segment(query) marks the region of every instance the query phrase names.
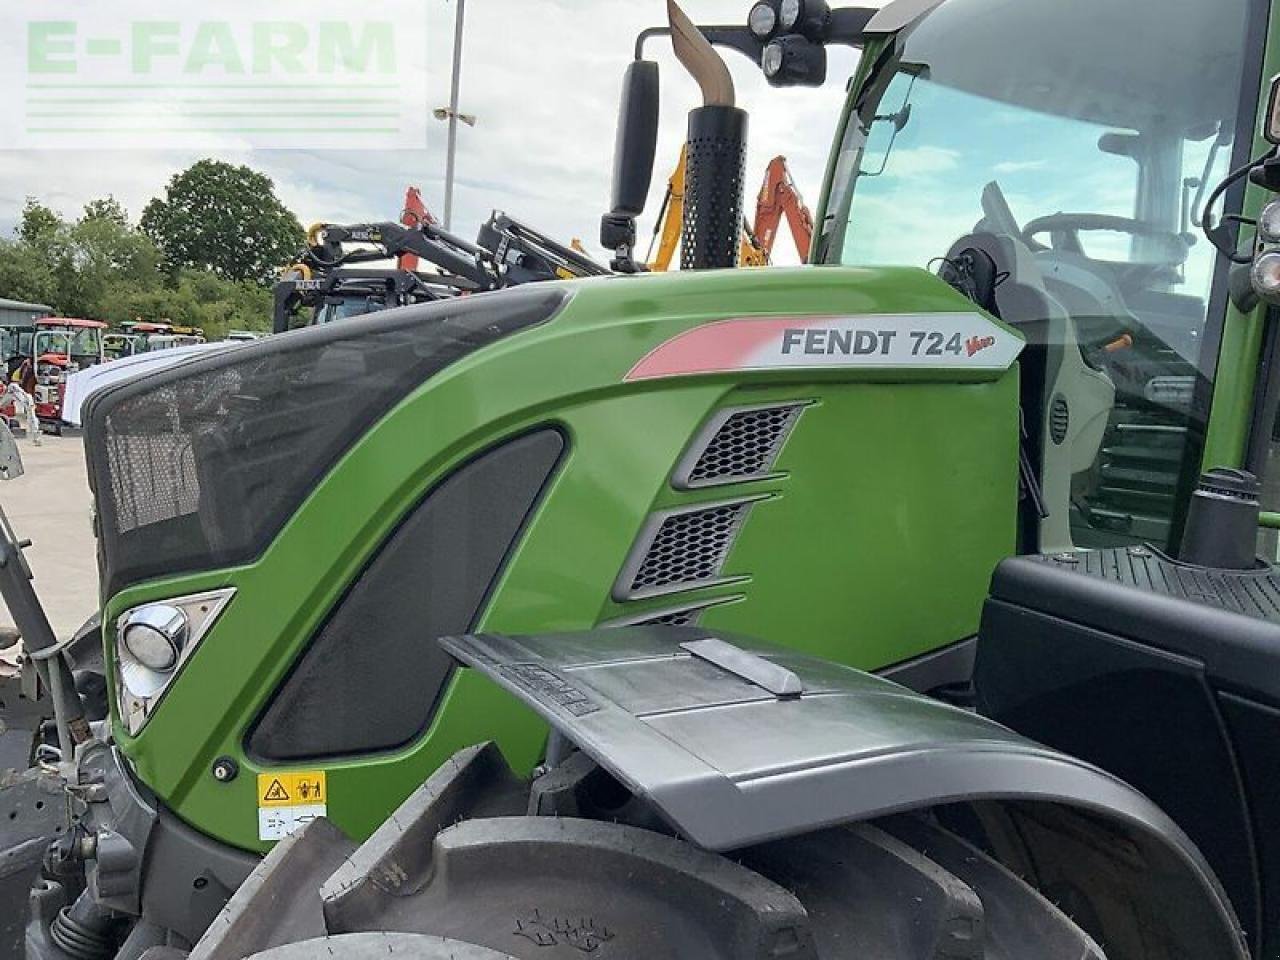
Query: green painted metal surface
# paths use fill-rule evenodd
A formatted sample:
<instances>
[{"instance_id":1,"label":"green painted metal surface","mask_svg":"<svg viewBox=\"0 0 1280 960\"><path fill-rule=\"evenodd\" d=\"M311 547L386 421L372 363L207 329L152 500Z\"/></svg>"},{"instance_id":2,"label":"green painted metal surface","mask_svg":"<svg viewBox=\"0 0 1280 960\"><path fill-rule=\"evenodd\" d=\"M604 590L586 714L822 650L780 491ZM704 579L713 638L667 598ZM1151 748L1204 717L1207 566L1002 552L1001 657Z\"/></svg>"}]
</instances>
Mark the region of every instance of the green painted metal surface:
<instances>
[{"instance_id":1,"label":"green painted metal surface","mask_svg":"<svg viewBox=\"0 0 1280 960\"><path fill-rule=\"evenodd\" d=\"M866 668L883 667L973 633L992 566L1015 547L1017 368L1004 371L843 368L738 372L627 383L626 372L653 348L692 326L736 316L971 312L969 303L925 271L805 268L606 279L578 284L571 302L555 319L470 355L409 395L347 453L254 564L136 586L110 599L104 612L109 653L119 613L142 602L231 585L238 592L137 738L116 725L115 735L140 778L186 821L208 835L244 848L258 850L255 774L269 768L244 753L244 735L307 642L402 516L436 483L474 453L539 424L558 424L572 445L484 611L481 630L545 631L581 628L679 601L713 598L731 600L705 615L707 626L748 632ZM354 836L365 836L428 774L462 745L495 738L518 769L532 768L546 732L523 708L485 681L465 672L452 684L430 730L403 751L295 767L327 770L330 818ZM753 510L724 566L729 581L677 596L618 604L610 591L645 522L655 510L751 494L768 495ZM777 400L810 401L769 480L681 493L669 484L673 467L709 416L722 407ZM243 773L229 784L215 781L210 768L223 755L237 759Z\"/></svg>"}]
</instances>

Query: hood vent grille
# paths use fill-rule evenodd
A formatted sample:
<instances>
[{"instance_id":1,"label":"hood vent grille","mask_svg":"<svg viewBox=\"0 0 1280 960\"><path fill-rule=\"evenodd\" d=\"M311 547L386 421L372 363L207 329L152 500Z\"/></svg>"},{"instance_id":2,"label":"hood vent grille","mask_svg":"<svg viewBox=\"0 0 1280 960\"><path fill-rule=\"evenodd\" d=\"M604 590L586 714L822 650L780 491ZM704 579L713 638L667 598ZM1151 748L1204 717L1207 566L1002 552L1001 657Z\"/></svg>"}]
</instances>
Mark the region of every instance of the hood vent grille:
<instances>
[{"instance_id":1,"label":"hood vent grille","mask_svg":"<svg viewBox=\"0 0 1280 960\"><path fill-rule=\"evenodd\" d=\"M804 408L804 404L791 404L732 409L722 411L708 423L682 460L673 478L673 486L680 490L748 481L768 477L789 434Z\"/></svg>"},{"instance_id":2,"label":"hood vent grille","mask_svg":"<svg viewBox=\"0 0 1280 960\"><path fill-rule=\"evenodd\" d=\"M667 606L605 622L600 626L609 627L638 626L658 626L691 627L698 625L704 612L721 605L743 599L742 594L737 594L675 607Z\"/></svg>"},{"instance_id":3,"label":"hood vent grille","mask_svg":"<svg viewBox=\"0 0 1280 960\"><path fill-rule=\"evenodd\" d=\"M712 583L721 578L724 563L754 499L688 508L655 515L640 538L618 581L614 597L619 601L683 590Z\"/></svg>"}]
</instances>

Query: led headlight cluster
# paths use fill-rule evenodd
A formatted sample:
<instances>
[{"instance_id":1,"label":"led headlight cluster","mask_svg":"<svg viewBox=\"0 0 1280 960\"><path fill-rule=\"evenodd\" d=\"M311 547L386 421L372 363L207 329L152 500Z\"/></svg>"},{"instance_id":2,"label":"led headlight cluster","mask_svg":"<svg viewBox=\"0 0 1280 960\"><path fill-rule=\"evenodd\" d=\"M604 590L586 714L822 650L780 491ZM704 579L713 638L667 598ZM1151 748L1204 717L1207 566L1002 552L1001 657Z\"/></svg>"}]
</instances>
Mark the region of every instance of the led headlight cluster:
<instances>
[{"instance_id":1,"label":"led headlight cluster","mask_svg":"<svg viewBox=\"0 0 1280 960\"><path fill-rule=\"evenodd\" d=\"M1280 304L1280 199L1271 202L1263 209L1258 219L1257 230L1257 247L1251 270L1252 285L1259 297L1272 304Z\"/></svg>"},{"instance_id":2,"label":"led headlight cluster","mask_svg":"<svg viewBox=\"0 0 1280 960\"><path fill-rule=\"evenodd\" d=\"M126 611L116 622L115 653L117 690L116 697L121 719L129 733L135 734L140 731L182 668L234 594L233 588L142 605Z\"/></svg>"},{"instance_id":3,"label":"led headlight cluster","mask_svg":"<svg viewBox=\"0 0 1280 960\"><path fill-rule=\"evenodd\" d=\"M824 0L761 0L751 8L747 24L753 36L764 45L761 56L761 67L770 83L775 86L794 85L820 85L826 78L826 53L823 40L831 14L829 4Z\"/></svg>"}]
</instances>

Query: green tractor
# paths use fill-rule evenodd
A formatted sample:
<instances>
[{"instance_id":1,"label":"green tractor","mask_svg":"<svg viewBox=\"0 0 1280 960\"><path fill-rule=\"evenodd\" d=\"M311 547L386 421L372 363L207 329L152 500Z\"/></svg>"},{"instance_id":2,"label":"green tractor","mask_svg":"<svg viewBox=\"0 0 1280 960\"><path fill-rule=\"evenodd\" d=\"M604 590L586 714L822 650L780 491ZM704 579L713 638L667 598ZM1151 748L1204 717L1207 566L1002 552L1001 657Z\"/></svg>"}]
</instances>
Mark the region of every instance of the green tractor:
<instances>
[{"instance_id":1,"label":"green tractor","mask_svg":"<svg viewBox=\"0 0 1280 960\"><path fill-rule=\"evenodd\" d=\"M743 26L694 27L674 8L669 27L645 33L624 85L613 201L601 231L625 273L653 167L658 77L643 44L667 33L706 95L690 122L683 272L539 284L395 310L243 345L108 388L88 401L85 444L97 511L102 627L56 643L39 613L16 539L5 527L0 582L57 709L57 740L0 797L0 948L36 960L285 958L785 958L1194 960L1280 957L1280 577L1255 555L1280 523L1267 473L1280 392L1280 205L1280 113L1269 77L1280 72L1280 9L1266 0L898 0L879 10L829 10L821 0L763 0ZM729 270L737 249L746 122L711 43L752 57L776 86L822 82L830 43L862 49L829 162L810 265L798 269Z\"/></svg>"}]
</instances>

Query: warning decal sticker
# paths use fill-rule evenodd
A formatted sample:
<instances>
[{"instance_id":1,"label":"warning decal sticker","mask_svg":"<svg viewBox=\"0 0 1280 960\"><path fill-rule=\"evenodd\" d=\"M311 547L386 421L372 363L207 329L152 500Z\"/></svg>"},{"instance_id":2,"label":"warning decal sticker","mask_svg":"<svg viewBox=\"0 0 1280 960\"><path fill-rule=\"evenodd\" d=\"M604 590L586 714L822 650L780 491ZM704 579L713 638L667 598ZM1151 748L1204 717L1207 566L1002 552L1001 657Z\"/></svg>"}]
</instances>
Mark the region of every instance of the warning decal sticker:
<instances>
[{"instance_id":1,"label":"warning decal sticker","mask_svg":"<svg viewBox=\"0 0 1280 960\"><path fill-rule=\"evenodd\" d=\"M877 367L1004 370L1013 364L1025 344L1019 337L979 313L897 315L825 315L745 317L717 321L694 327L660 344L633 367L624 379L631 381L685 375L736 371L828 367Z\"/></svg>"},{"instance_id":2,"label":"warning decal sticker","mask_svg":"<svg viewBox=\"0 0 1280 960\"><path fill-rule=\"evenodd\" d=\"M307 823L327 813L327 790L325 771L305 771L284 773L259 773L257 780L257 799L259 830L259 839L265 841L281 840L300 829Z\"/></svg>"}]
</instances>

